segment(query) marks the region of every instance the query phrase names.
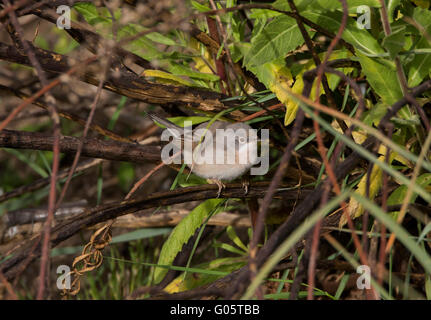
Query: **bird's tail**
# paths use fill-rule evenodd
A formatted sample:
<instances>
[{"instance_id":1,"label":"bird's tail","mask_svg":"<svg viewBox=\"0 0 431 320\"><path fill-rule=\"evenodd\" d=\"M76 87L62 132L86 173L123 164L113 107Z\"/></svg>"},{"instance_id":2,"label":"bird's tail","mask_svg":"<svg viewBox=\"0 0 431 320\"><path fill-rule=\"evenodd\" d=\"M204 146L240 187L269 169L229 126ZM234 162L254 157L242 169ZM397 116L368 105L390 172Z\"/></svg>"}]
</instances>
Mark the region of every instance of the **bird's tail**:
<instances>
[{"instance_id":1,"label":"bird's tail","mask_svg":"<svg viewBox=\"0 0 431 320\"><path fill-rule=\"evenodd\" d=\"M181 130L183 129L170 121L156 114L151 112L147 112L148 116L154 121L167 128L169 128Z\"/></svg>"}]
</instances>

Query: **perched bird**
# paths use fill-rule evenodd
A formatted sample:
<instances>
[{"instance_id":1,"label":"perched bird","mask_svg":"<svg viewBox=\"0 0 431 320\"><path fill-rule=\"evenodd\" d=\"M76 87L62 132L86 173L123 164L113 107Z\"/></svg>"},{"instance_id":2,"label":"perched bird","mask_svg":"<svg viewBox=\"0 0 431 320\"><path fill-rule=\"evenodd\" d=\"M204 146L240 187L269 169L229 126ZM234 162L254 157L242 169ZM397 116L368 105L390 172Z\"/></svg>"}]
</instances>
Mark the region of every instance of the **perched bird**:
<instances>
[{"instance_id":1,"label":"perched bird","mask_svg":"<svg viewBox=\"0 0 431 320\"><path fill-rule=\"evenodd\" d=\"M166 119L156 114L148 112L148 114L152 120L166 127L166 128L180 146L183 158L187 164L191 171L198 176L206 179L209 183L218 185L218 198L225 186L221 180L230 181L239 177L249 170L252 166L256 164L258 159L257 154L258 142L257 135L253 129L247 124L243 123L233 123L217 120L212 123L206 122L199 125L194 129L190 127L180 127ZM246 194L248 191L248 186L244 185ZM187 149L187 144L191 147Z\"/></svg>"}]
</instances>

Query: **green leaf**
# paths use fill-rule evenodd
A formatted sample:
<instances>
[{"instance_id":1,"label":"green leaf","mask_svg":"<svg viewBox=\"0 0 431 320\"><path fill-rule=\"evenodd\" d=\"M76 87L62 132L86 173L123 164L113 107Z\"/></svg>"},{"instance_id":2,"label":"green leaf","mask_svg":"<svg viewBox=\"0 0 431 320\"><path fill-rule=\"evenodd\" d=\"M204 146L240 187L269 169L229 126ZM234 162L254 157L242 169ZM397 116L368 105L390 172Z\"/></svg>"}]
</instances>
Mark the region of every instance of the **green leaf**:
<instances>
[{"instance_id":1,"label":"green leaf","mask_svg":"<svg viewBox=\"0 0 431 320\"><path fill-rule=\"evenodd\" d=\"M413 87L419 85L426 76L427 78L430 68L431 70L431 54L417 54L408 66L408 83L409 87ZM415 8L413 16L413 19L424 28L430 35L431 31L431 11L419 8ZM431 45L426 38L422 35L418 41L415 48L418 49L431 48Z\"/></svg>"},{"instance_id":2,"label":"green leaf","mask_svg":"<svg viewBox=\"0 0 431 320\"><path fill-rule=\"evenodd\" d=\"M93 3L85 2L83 3L78 3L74 5L74 7L86 20L90 25L94 25L101 22L108 23L112 23L112 20L106 16L102 16L98 9ZM109 14L107 11L105 12Z\"/></svg>"},{"instance_id":3,"label":"green leaf","mask_svg":"<svg viewBox=\"0 0 431 320\"><path fill-rule=\"evenodd\" d=\"M300 31L295 19L287 16L278 16L267 25L264 28L257 36L253 38L251 42L252 43L251 50L245 55L244 64L249 67L261 65L274 60L278 58L283 57L289 52L293 50L303 43L303 39Z\"/></svg>"},{"instance_id":4,"label":"green leaf","mask_svg":"<svg viewBox=\"0 0 431 320\"><path fill-rule=\"evenodd\" d=\"M397 28L393 28L392 33L384 38L382 43L383 47L387 49L389 53L390 59L394 59L403 48L405 43L405 26L401 26Z\"/></svg>"},{"instance_id":5,"label":"green leaf","mask_svg":"<svg viewBox=\"0 0 431 320\"><path fill-rule=\"evenodd\" d=\"M241 256L242 255L246 254L245 252L229 244L225 243L215 243L213 247L220 248L227 251Z\"/></svg>"},{"instance_id":6,"label":"green leaf","mask_svg":"<svg viewBox=\"0 0 431 320\"><path fill-rule=\"evenodd\" d=\"M184 279L183 273L170 283L165 289L166 292L172 293L186 291L198 287L209 284L226 275L242 267L247 264L247 260L243 257L235 258L229 257L227 258L222 258L213 260L199 265L194 268L189 268L189 269ZM217 271L221 274L217 274L213 271ZM199 269L194 272L193 269Z\"/></svg>"},{"instance_id":7,"label":"green leaf","mask_svg":"<svg viewBox=\"0 0 431 320\"><path fill-rule=\"evenodd\" d=\"M211 9L208 7L199 3L199 2L192 0L191 3L192 6L199 11L202 12L210 11Z\"/></svg>"},{"instance_id":8,"label":"green leaf","mask_svg":"<svg viewBox=\"0 0 431 320\"><path fill-rule=\"evenodd\" d=\"M377 55L385 52L378 42L367 30L358 28L355 20L349 17L346 28L343 33L342 38L353 46L360 52L366 55ZM342 21L342 13L338 11L321 13L312 11L314 12L304 12L303 16L324 28L336 34Z\"/></svg>"},{"instance_id":9,"label":"green leaf","mask_svg":"<svg viewBox=\"0 0 431 320\"><path fill-rule=\"evenodd\" d=\"M388 199L388 204L389 206L394 205L398 205L402 204L406 195L407 191L407 186L405 185L401 185L396 189L392 192ZM428 187L431 183L431 173L425 173L421 175L416 179L416 184L424 188ZM414 203L417 198L417 193L413 193L409 203Z\"/></svg>"},{"instance_id":10,"label":"green leaf","mask_svg":"<svg viewBox=\"0 0 431 320\"><path fill-rule=\"evenodd\" d=\"M402 90L397 77L396 68L394 63L378 58L370 58L358 52L358 55L362 70L371 86L382 99L385 104L391 105L403 97Z\"/></svg>"},{"instance_id":11,"label":"green leaf","mask_svg":"<svg viewBox=\"0 0 431 320\"><path fill-rule=\"evenodd\" d=\"M226 230L226 232L230 239L240 248L246 252L248 252L248 249L241 240L236 233L234 228L232 226L228 226Z\"/></svg>"},{"instance_id":12,"label":"green leaf","mask_svg":"<svg viewBox=\"0 0 431 320\"><path fill-rule=\"evenodd\" d=\"M178 45L175 41L170 38L163 35L157 32L153 32L146 35L147 38L155 42L171 46Z\"/></svg>"},{"instance_id":13,"label":"green leaf","mask_svg":"<svg viewBox=\"0 0 431 320\"><path fill-rule=\"evenodd\" d=\"M383 103L377 103L373 105L373 107L368 111L364 112L363 118L362 121L366 124L370 126L374 125L377 126L380 122L380 121L387 112L387 105Z\"/></svg>"},{"instance_id":14,"label":"green leaf","mask_svg":"<svg viewBox=\"0 0 431 320\"><path fill-rule=\"evenodd\" d=\"M225 199L209 199L200 204L185 217L181 221L174 229L163 245L160 254L158 262L159 265L171 265L177 255L182 249L183 245L187 243L188 241L205 220L221 203L225 201ZM156 284L160 282L168 271L164 268L156 268L154 272L154 280Z\"/></svg>"},{"instance_id":15,"label":"green leaf","mask_svg":"<svg viewBox=\"0 0 431 320\"><path fill-rule=\"evenodd\" d=\"M185 122L191 122L192 126L193 125L199 124L204 122L209 121L213 118L209 117L201 116L191 116L189 117L171 117L167 118L168 120L177 125L181 127L184 127Z\"/></svg>"},{"instance_id":16,"label":"green leaf","mask_svg":"<svg viewBox=\"0 0 431 320\"><path fill-rule=\"evenodd\" d=\"M142 36L126 45L125 48L130 51L148 60L150 60L163 57L163 53L159 52L156 48L153 41L146 37L147 36ZM118 33L118 40L119 40L133 36L140 32L144 31L147 29L137 24L128 24L118 30L117 35Z\"/></svg>"},{"instance_id":17,"label":"green leaf","mask_svg":"<svg viewBox=\"0 0 431 320\"><path fill-rule=\"evenodd\" d=\"M220 79L218 75L211 74L209 73L205 73L194 71L189 68L178 64L172 63L168 70L173 74L183 76L187 76L193 79L198 79L208 81L214 81L212 82L219 81L219 78Z\"/></svg>"},{"instance_id":18,"label":"green leaf","mask_svg":"<svg viewBox=\"0 0 431 320\"><path fill-rule=\"evenodd\" d=\"M156 81L162 83L175 85L192 86L193 84L189 81L182 78L180 76L174 75L170 73L159 70L151 70L147 69L142 72L141 76L148 78L152 78Z\"/></svg>"},{"instance_id":19,"label":"green leaf","mask_svg":"<svg viewBox=\"0 0 431 320\"><path fill-rule=\"evenodd\" d=\"M251 19L261 19L266 21L267 19L282 15L282 13L277 12L273 10L265 9L251 9L250 12L251 13L247 16ZM256 28L256 24L255 23L254 28ZM258 22L258 20L254 21L257 22Z\"/></svg>"},{"instance_id":20,"label":"green leaf","mask_svg":"<svg viewBox=\"0 0 431 320\"><path fill-rule=\"evenodd\" d=\"M187 187L192 186L205 184L206 182L206 180L197 176L198 175L192 174L190 175L186 174L182 174L178 176L178 180L177 183L182 187Z\"/></svg>"}]
</instances>

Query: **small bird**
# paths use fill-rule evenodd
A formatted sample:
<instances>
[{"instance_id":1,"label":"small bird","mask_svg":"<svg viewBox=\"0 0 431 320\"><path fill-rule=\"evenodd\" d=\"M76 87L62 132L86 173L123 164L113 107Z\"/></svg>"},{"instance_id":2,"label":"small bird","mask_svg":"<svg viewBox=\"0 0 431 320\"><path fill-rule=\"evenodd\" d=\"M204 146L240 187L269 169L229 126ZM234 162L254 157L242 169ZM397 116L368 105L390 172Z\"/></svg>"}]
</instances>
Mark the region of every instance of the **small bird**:
<instances>
[{"instance_id":1,"label":"small bird","mask_svg":"<svg viewBox=\"0 0 431 320\"><path fill-rule=\"evenodd\" d=\"M190 127L183 128L156 114L148 112L148 114L152 120L166 127L177 142L183 142L182 146L186 145L185 141L189 141L192 148L191 152L185 147L181 149L185 159L191 159L191 163L187 163L190 170L198 176L206 179L211 184L216 184L218 187L218 198L225 186L221 180L230 181L239 177L249 170L253 165L257 164L258 159L257 155L258 141L257 136L249 125L244 123L233 123L217 120L212 123L208 122L202 123L194 129ZM248 192L248 185L243 183L246 195ZM226 136L219 135L220 132ZM216 157L218 153L219 158Z\"/></svg>"}]
</instances>

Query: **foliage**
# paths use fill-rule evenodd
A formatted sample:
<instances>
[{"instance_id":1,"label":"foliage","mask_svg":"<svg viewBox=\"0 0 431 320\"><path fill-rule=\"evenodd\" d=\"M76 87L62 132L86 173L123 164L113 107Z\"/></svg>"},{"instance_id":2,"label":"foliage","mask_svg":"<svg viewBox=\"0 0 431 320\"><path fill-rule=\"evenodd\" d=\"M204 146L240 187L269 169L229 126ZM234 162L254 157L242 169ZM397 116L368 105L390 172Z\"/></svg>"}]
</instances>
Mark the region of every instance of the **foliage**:
<instances>
[{"instance_id":1,"label":"foliage","mask_svg":"<svg viewBox=\"0 0 431 320\"><path fill-rule=\"evenodd\" d=\"M348 13L343 27L343 0L294 0L297 11L292 10L291 1L278 0L266 6L250 2L238 11L239 0L217 2L218 13L206 14L212 9L213 0L185 1L185 8L168 0L165 8L143 5L153 19L150 25L132 11L140 12L138 7L119 6L114 8L91 2L76 2L72 11L72 22L85 25L102 39L107 40L152 66L143 70L129 66L127 56L114 60L119 73L126 70L146 83L159 85L179 95L199 89L196 100L205 100L204 93L218 94L215 100L225 108L219 109L190 100L186 103L168 102L161 106L176 115L168 119L180 126L185 120L197 124L218 119L243 120L257 128L271 128L271 171L265 177L252 177L252 182L273 180L279 164L283 165L283 150L295 133L292 128L300 111L306 118L294 154L281 182L285 185L293 176L301 180L283 191L317 190L339 165L354 152L365 160L339 179L340 188L327 189L335 193L308 212L307 217L274 249L243 292L243 298L254 298L258 288L265 283L268 299L281 299L290 296L283 286L296 280L297 272L286 272L283 279L272 279L273 269L283 260L293 261L290 253L321 220L339 214L339 222L331 227L354 234L346 240L331 233L320 260L343 259L355 267L363 262L355 232L377 233L377 238L362 234L362 244L369 242L385 253L382 266L392 268L393 254L406 261L407 268L393 273L403 273L404 291L395 293L393 279L372 280L377 293L384 299L420 297L431 298L431 272L429 211L416 209L430 206L431 169L429 143L430 90L422 92L412 101L413 88L431 81L431 14L428 1L401 0L387 1L371 0L347 0ZM111 248L110 259L88 277L78 298L105 299L123 299L140 286L155 286L161 284L170 269L178 272L162 289L168 293L184 292L208 285L246 266L254 252L250 248L255 230L228 226L208 228L209 221L221 212L243 212L251 207L232 199L206 199L186 207L189 213L170 230L155 234L149 229L124 240L126 248L123 253L115 246ZM45 151L33 152L4 147L1 154L0 191L4 193L42 178L48 179L52 172L53 154ZM140 165L123 162L110 168L99 165L92 183L95 190L88 195L92 204L105 203L112 199L122 205L123 197L141 177ZM33 45L72 57L84 44L71 39L67 31L55 29L50 35L36 34ZM121 123L125 110L134 114L129 119L146 114L137 106L135 110L130 105L140 99L129 93L128 99L115 97L115 111L108 116L107 128L125 137L137 130ZM335 73L325 72L317 94L316 75L308 98L315 104L300 98L308 81L304 76L322 63L344 62L341 67L333 67L353 81L348 84ZM154 183L144 182L148 188L173 191L206 183L203 179L183 172L184 166L170 180ZM49 184L40 190L0 204L1 215L13 210L39 205L49 194ZM334 292L311 286L313 294L332 299L347 297L347 278L340 277L338 289ZM294 211L302 199L298 198L289 207L277 199L272 199L266 222L273 221L274 215ZM16 125L20 129L39 132L52 124L45 121ZM381 122L391 107L405 97L408 102L386 123ZM371 29L360 28L357 22L364 17L360 6L368 6ZM63 135L81 133L70 119L61 123ZM387 243L386 229L396 237L400 249L396 252ZM269 226L260 247L265 248L278 226ZM208 229L219 231L218 236L210 241L203 236ZM409 281L412 272L423 276L419 286ZM116 191L107 193L108 175L115 181ZM362 143L372 136L379 142L369 149ZM88 197L85 188L74 187L77 197ZM177 257L186 251L187 261L175 266ZM341 27L343 32L333 48L330 44ZM277 281L283 284L276 290L270 291L270 284ZM29 70L10 64L8 72L14 68L24 73ZM66 179L60 179L56 186L60 191ZM144 111L156 108L155 104L147 104ZM329 166L323 162L322 155L330 159ZM301 179L311 177L312 182L304 184ZM340 124L352 129L347 135ZM359 97L352 82L363 92ZM72 181L84 181L78 174ZM351 230L350 219L357 230ZM35 87L27 86L34 95ZM62 251L53 251L53 255L60 255ZM300 260L293 269L299 270ZM321 132L315 132L314 122ZM347 214L340 216L343 207ZM404 219L406 209L410 216Z\"/></svg>"}]
</instances>

